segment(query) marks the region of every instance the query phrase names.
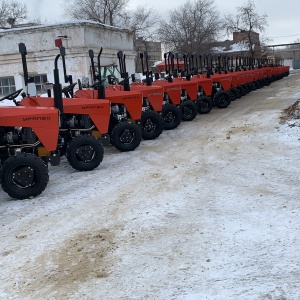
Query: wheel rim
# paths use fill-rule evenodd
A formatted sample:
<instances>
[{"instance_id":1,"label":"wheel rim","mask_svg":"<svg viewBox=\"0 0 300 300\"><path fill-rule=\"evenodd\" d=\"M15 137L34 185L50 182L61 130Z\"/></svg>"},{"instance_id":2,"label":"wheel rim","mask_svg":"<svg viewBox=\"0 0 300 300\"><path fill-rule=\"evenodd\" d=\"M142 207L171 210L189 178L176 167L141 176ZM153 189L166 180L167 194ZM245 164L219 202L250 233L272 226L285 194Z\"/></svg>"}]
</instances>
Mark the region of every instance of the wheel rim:
<instances>
[{"instance_id":1,"label":"wheel rim","mask_svg":"<svg viewBox=\"0 0 300 300\"><path fill-rule=\"evenodd\" d=\"M92 161L95 156L95 152L92 146L88 145L85 145L78 147L76 151L76 155L78 159L86 163L87 162Z\"/></svg>"},{"instance_id":2,"label":"wheel rim","mask_svg":"<svg viewBox=\"0 0 300 300\"><path fill-rule=\"evenodd\" d=\"M199 106L200 110L204 110L208 108L208 106L209 106L207 102L201 101L200 100Z\"/></svg>"},{"instance_id":3,"label":"wheel rim","mask_svg":"<svg viewBox=\"0 0 300 300\"><path fill-rule=\"evenodd\" d=\"M218 102L222 104L223 104L227 103L227 99L226 99L225 95L221 95L218 99Z\"/></svg>"},{"instance_id":4,"label":"wheel rim","mask_svg":"<svg viewBox=\"0 0 300 300\"><path fill-rule=\"evenodd\" d=\"M157 127L157 123L155 122L153 122L153 120L149 118L145 121L144 126L144 128L143 126L145 132L151 132L155 131Z\"/></svg>"},{"instance_id":5,"label":"wheel rim","mask_svg":"<svg viewBox=\"0 0 300 300\"><path fill-rule=\"evenodd\" d=\"M127 144L131 143L134 139L134 132L132 130L128 129L124 129L120 134L119 138L120 140L123 144Z\"/></svg>"},{"instance_id":6,"label":"wheel rim","mask_svg":"<svg viewBox=\"0 0 300 300\"><path fill-rule=\"evenodd\" d=\"M168 123L169 124L175 122L176 118L176 115L171 111L167 112L164 116L164 122Z\"/></svg>"},{"instance_id":7,"label":"wheel rim","mask_svg":"<svg viewBox=\"0 0 300 300\"><path fill-rule=\"evenodd\" d=\"M188 105L187 105L183 107L182 112L185 117L188 117L192 115L193 113L193 112L192 108Z\"/></svg>"},{"instance_id":8,"label":"wheel rim","mask_svg":"<svg viewBox=\"0 0 300 300\"><path fill-rule=\"evenodd\" d=\"M28 165L20 165L10 170L10 171L8 175L9 180L9 184L14 187L19 189L23 189L34 186L37 183L38 179L37 174L35 171L35 169Z\"/></svg>"}]
</instances>

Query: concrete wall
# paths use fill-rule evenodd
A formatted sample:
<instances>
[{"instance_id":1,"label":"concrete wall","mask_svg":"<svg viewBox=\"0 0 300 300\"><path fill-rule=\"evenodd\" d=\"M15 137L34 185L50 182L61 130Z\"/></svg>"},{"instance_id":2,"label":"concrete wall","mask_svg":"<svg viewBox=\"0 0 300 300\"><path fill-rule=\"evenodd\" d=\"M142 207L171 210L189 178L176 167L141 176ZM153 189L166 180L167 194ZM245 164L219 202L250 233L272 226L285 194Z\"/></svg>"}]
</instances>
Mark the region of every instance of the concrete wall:
<instances>
[{"instance_id":1,"label":"concrete wall","mask_svg":"<svg viewBox=\"0 0 300 300\"><path fill-rule=\"evenodd\" d=\"M47 74L48 82L53 82L53 78L54 60L59 51L54 42L60 36L66 49L66 65L67 73L73 76L74 82L80 79L84 76L90 77L90 60L88 54L88 49L93 49L95 53L95 62L97 62L97 55L102 46L103 50L101 57L101 65L106 65L114 63L118 63L117 52L121 49L126 55L126 66L129 74L136 72L134 63L135 55L133 48L133 37L125 30L113 27L101 25L95 22L82 21L50 25L48 26L38 26L23 28L4 30L0 31L0 41L2 46L0 49L0 77L15 76L16 89L21 88L20 84L25 81L19 79L23 74L22 64L18 46L20 42L25 43L27 50L27 57L28 71L30 75L39 74ZM64 86L62 64L60 58L59 62L60 74L60 81Z\"/></svg>"},{"instance_id":2,"label":"concrete wall","mask_svg":"<svg viewBox=\"0 0 300 300\"><path fill-rule=\"evenodd\" d=\"M290 68L293 68L293 60L291 59L285 59L283 63L284 66L290 66Z\"/></svg>"}]
</instances>

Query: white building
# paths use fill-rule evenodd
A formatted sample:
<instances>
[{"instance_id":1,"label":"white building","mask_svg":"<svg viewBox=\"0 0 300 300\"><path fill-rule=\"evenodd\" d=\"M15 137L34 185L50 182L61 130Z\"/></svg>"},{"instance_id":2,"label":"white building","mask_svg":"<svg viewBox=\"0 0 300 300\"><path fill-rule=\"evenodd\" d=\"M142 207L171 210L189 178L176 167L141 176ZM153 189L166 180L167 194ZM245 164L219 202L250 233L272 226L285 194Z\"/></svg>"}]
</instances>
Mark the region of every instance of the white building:
<instances>
[{"instance_id":1,"label":"white building","mask_svg":"<svg viewBox=\"0 0 300 300\"><path fill-rule=\"evenodd\" d=\"M24 88L24 81L21 56L19 52L19 43L25 43L27 50L27 62L29 77L33 77L37 85L37 89L38 93L44 92L42 83L54 81L53 74L55 56L60 53L55 44L55 39L61 39L66 50L66 64L67 74L72 75L74 83L83 77L89 77L91 83L91 78L90 59L88 53L89 49L93 49L95 54L95 62L97 62L97 56L101 47L103 47L103 51L101 57L101 65L107 65L118 64L117 51L122 50L126 56L126 65L128 73L131 74L135 72L134 60L135 56L133 49L133 37L126 30L114 27L103 25L90 21L76 21L70 22L48 25L19 28L4 30L0 30L1 49L0 50L0 95L6 95L20 88ZM64 83L62 62L59 58L58 66L60 70L60 81L63 86L69 85Z\"/></svg>"}]
</instances>

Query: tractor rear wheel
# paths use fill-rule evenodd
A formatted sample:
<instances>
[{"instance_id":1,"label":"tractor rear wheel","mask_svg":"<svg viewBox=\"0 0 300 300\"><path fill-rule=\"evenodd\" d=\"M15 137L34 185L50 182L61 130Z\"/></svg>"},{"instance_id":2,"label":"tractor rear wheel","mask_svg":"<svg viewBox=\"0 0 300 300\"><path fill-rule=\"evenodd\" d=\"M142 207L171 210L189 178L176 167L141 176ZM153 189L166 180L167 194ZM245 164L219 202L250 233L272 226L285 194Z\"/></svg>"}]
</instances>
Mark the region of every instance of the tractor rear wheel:
<instances>
[{"instance_id":1,"label":"tractor rear wheel","mask_svg":"<svg viewBox=\"0 0 300 300\"><path fill-rule=\"evenodd\" d=\"M74 138L70 143L68 147L66 152L66 156L70 165L75 169L79 171L90 171L98 167L103 160L104 152L103 146L100 140L90 135L83 135Z\"/></svg>"},{"instance_id":2,"label":"tractor rear wheel","mask_svg":"<svg viewBox=\"0 0 300 300\"><path fill-rule=\"evenodd\" d=\"M157 112L150 110L142 112L141 123L142 138L146 140L149 140L157 138L162 133L163 129L163 119Z\"/></svg>"},{"instance_id":3,"label":"tractor rear wheel","mask_svg":"<svg viewBox=\"0 0 300 300\"><path fill-rule=\"evenodd\" d=\"M197 110L199 114L205 114L209 113L212 109L213 107L213 103L211 98L206 96L200 96L196 102Z\"/></svg>"},{"instance_id":4,"label":"tractor rear wheel","mask_svg":"<svg viewBox=\"0 0 300 300\"><path fill-rule=\"evenodd\" d=\"M18 199L25 199L31 197L35 197L41 194L45 189L48 183L49 179L48 168L42 159L33 154L21 153L17 155L9 158L3 163L1 173L1 182L2 188L10 197Z\"/></svg>"},{"instance_id":5,"label":"tractor rear wheel","mask_svg":"<svg viewBox=\"0 0 300 300\"><path fill-rule=\"evenodd\" d=\"M142 139L142 133L140 128L137 124L123 121L119 123L112 129L111 134L111 144L115 146L114 147L120 151L125 152L134 150L139 146Z\"/></svg>"},{"instance_id":6,"label":"tractor rear wheel","mask_svg":"<svg viewBox=\"0 0 300 300\"><path fill-rule=\"evenodd\" d=\"M180 123L182 118L181 113L178 107L177 107L173 105L167 104L163 106L162 113L164 125L164 129L166 130L170 130L175 128L179 126Z\"/></svg>"},{"instance_id":7,"label":"tractor rear wheel","mask_svg":"<svg viewBox=\"0 0 300 300\"><path fill-rule=\"evenodd\" d=\"M196 117L197 113L197 108L195 103L189 100L187 101L185 101L180 104L179 108L181 112L183 122L184 121L190 121L194 119Z\"/></svg>"}]
</instances>

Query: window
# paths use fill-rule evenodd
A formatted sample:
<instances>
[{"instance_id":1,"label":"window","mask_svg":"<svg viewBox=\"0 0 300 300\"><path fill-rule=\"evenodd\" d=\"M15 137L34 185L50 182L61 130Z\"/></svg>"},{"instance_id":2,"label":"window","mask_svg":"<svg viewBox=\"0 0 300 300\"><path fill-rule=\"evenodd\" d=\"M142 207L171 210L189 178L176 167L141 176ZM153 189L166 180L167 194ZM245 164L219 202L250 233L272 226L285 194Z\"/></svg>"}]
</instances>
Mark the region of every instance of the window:
<instances>
[{"instance_id":1,"label":"window","mask_svg":"<svg viewBox=\"0 0 300 300\"><path fill-rule=\"evenodd\" d=\"M47 81L47 75L45 74L41 74L33 76L34 80L34 82L36 85L37 94L42 94L47 92L44 87L44 85Z\"/></svg>"},{"instance_id":2,"label":"window","mask_svg":"<svg viewBox=\"0 0 300 300\"><path fill-rule=\"evenodd\" d=\"M9 77L0 77L0 94L3 95L8 95L16 91L15 85L15 81L13 76Z\"/></svg>"}]
</instances>

